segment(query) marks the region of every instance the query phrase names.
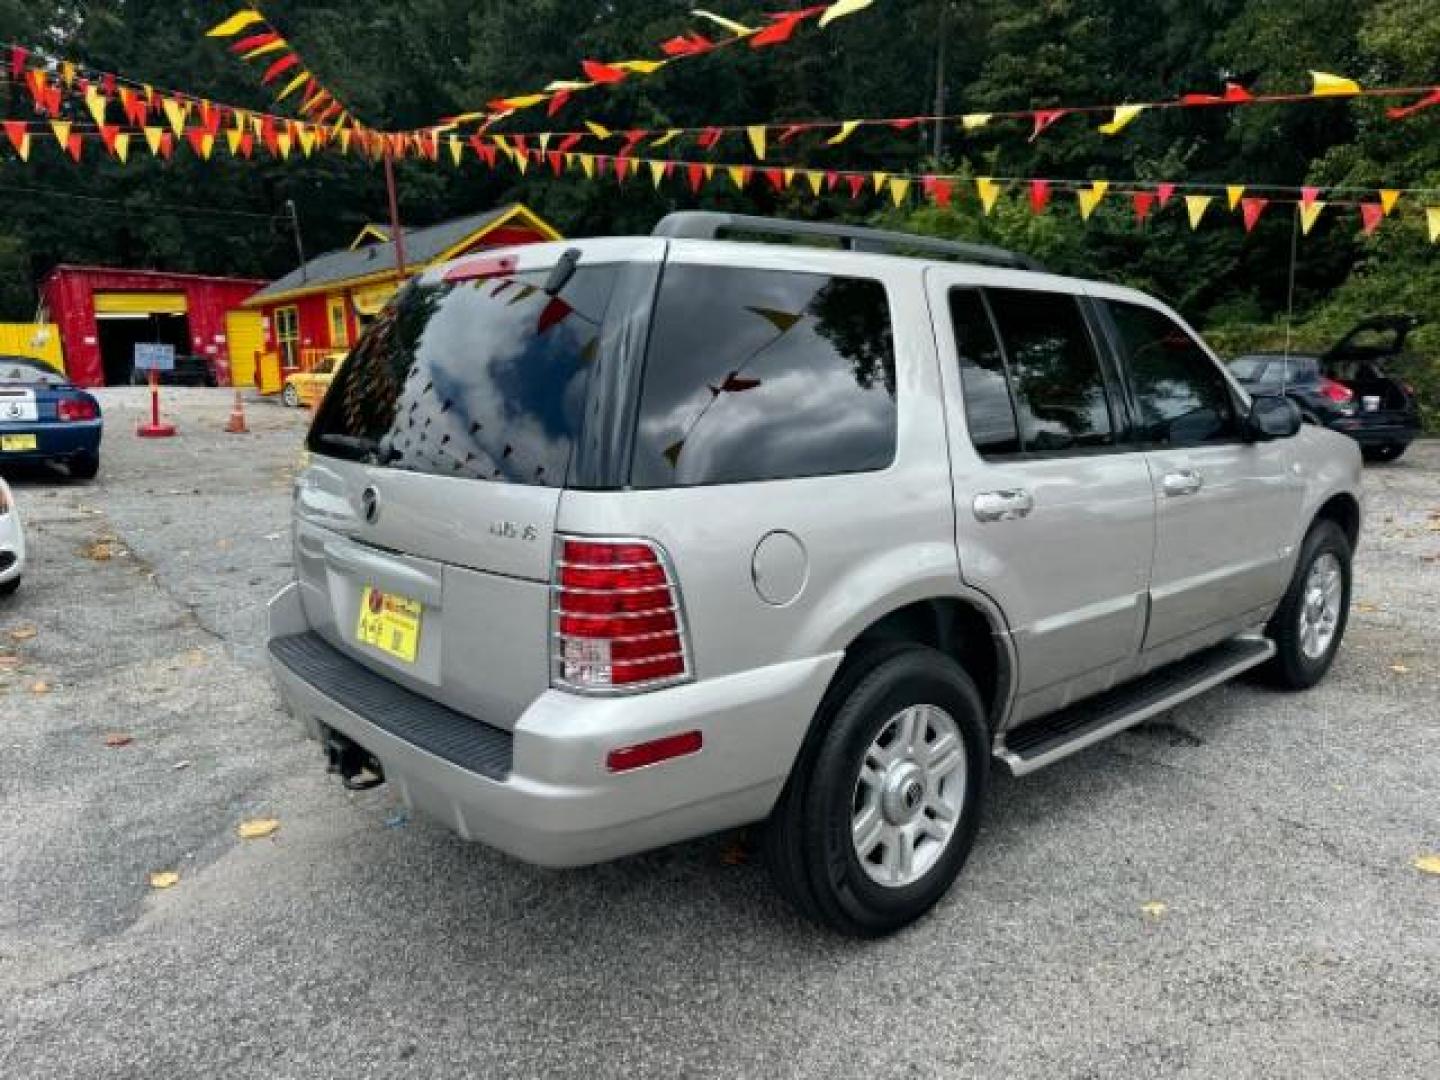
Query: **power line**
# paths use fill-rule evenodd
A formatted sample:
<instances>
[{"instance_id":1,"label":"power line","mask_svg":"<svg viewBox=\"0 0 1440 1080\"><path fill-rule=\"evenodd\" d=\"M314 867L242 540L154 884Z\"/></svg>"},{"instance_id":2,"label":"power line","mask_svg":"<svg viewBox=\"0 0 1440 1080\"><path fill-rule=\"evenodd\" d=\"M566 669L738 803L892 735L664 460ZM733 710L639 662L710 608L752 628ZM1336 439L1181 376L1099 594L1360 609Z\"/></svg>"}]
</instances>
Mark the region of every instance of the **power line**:
<instances>
[{"instance_id":1,"label":"power line","mask_svg":"<svg viewBox=\"0 0 1440 1080\"><path fill-rule=\"evenodd\" d=\"M275 221L282 216L278 213L260 213L252 211L232 210L210 207L201 207L164 204L147 204L139 205L122 200L77 194L50 189L4 184L0 184L0 191L42 196L95 204L102 204L122 207L131 212L165 212L177 214L236 217L257 220Z\"/></svg>"}]
</instances>

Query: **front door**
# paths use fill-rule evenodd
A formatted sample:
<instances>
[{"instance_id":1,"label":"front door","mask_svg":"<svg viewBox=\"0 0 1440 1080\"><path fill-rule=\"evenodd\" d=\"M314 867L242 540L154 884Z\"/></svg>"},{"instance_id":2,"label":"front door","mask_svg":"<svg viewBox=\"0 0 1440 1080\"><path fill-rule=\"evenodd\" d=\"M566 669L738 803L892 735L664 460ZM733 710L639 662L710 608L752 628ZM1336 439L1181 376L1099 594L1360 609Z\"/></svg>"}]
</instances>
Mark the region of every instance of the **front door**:
<instances>
[{"instance_id":1,"label":"front door","mask_svg":"<svg viewBox=\"0 0 1440 1080\"><path fill-rule=\"evenodd\" d=\"M1293 553L1290 533L1300 509L1304 486L1291 470L1292 456L1287 441L1250 443L1242 437L1242 399L1217 362L1183 325L1157 307L1106 299L1101 305L1110 322L1131 385L1140 439L1146 447L1158 511L1150 616L1144 649L1183 652L1233 632L1235 620L1275 605L1287 586Z\"/></svg>"},{"instance_id":2,"label":"front door","mask_svg":"<svg viewBox=\"0 0 1440 1080\"><path fill-rule=\"evenodd\" d=\"M1010 625L1019 664L1016 723L1109 686L1135 663L1142 635L1154 537L1154 498L1146 456L1123 445L1111 373L1107 372L1078 298L1070 294L968 285L973 270L931 270L930 289L951 396L952 464L959 554L963 578L998 603Z\"/></svg>"}]
</instances>

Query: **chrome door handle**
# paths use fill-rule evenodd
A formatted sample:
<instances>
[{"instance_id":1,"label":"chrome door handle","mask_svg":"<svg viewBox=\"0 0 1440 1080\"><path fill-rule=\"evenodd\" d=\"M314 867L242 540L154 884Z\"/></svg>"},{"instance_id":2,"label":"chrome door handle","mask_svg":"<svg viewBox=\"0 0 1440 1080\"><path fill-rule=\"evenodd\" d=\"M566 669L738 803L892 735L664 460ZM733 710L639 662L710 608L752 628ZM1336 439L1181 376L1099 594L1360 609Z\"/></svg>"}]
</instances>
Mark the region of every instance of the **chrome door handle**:
<instances>
[{"instance_id":1,"label":"chrome door handle","mask_svg":"<svg viewBox=\"0 0 1440 1080\"><path fill-rule=\"evenodd\" d=\"M1164 475L1162 483L1164 494L1168 497L1181 497L1196 494L1203 488L1203 478L1200 473L1189 469L1184 469Z\"/></svg>"},{"instance_id":2,"label":"chrome door handle","mask_svg":"<svg viewBox=\"0 0 1440 1080\"><path fill-rule=\"evenodd\" d=\"M1021 519L1029 516L1034 508L1033 498L1029 492L1022 489L988 492L977 495L974 500L973 511L977 520L986 523Z\"/></svg>"}]
</instances>

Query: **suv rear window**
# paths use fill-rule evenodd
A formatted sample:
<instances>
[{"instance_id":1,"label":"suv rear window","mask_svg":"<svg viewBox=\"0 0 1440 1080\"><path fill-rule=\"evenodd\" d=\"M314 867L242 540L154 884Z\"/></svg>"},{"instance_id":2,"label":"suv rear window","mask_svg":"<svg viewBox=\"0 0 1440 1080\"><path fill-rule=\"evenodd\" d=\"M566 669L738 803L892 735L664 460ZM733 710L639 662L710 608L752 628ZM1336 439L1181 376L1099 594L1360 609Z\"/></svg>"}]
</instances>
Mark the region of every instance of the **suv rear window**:
<instances>
[{"instance_id":1,"label":"suv rear window","mask_svg":"<svg viewBox=\"0 0 1440 1080\"><path fill-rule=\"evenodd\" d=\"M613 266L580 267L556 298L544 292L548 271L433 285L411 284L377 317L340 371L312 429L308 446L315 453L361 460L411 472L548 487L563 487L584 414L590 371L618 271Z\"/></svg>"},{"instance_id":2,"label":"suv rear window","mask_svg":"<svg viewBox=\"0 0 1440 1080\"><path fill-rule=\"evenodd\" d=\"M876 281L814 274L671 264L665 271L653 323L639 410L631 485L644 489L735 483L883 470L893 462L897 438L895 364L890 310L884 287Z\"/></svg>"}]
</instances>

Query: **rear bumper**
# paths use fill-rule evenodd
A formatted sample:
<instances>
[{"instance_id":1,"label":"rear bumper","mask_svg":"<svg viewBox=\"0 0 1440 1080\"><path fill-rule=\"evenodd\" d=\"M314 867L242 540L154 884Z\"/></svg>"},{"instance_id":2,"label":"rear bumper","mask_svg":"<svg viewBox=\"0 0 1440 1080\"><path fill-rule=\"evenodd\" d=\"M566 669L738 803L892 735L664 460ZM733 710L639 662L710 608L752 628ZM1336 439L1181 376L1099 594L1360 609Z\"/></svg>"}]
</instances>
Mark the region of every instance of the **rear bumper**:
<instances>
[{"instance_id":1,"label":"rear bumper","mask_svg":"<svg viewBox=\"0 0 1440 1080\"><path fill-rule=\"evenodd\" d=\"M590 865L765 818L780 794L812 716L842 656L835 654L629 697L591 698L550 690L540 695L509 734L412 696L408 710L395 698L409 693L389 682L369 698L353 689L374 673L336 652L334 662L354 668L347 688L285 659L287 643L311 635L294 584L275 597L270 606L272 668L286 706L314 739L327 727L339 731L381 761L388 781L408 806L446 824L465 839L480 841L535 865L563 867ZM625 774L608 773L603 765L608 751L698 729L704 737L701 753Z\"/></svg>"},{"instance_id":2,"label":"rear bumper","mask_svg":"<svg viewBox=\"0 0 1440 1080\"><path fill-rule=\"evenodd\" d=\"M1354 417L1339 418L1329 423L1330 429L1348 436L1365 446L1398 444L1407 446L1420 436L1421 426L1418 418L1386 419L1369 418L1362 414Z\"/></svg>"},{"instance_id":3,"label":"rear bumper","mask_svg":"<svg viewBox=\"0 0 1440 1080\"><path fill-rule=\"evenodd\" d=\"M7 462L34 462L66 460L85 454L98 454L103 434L103 420L62 423L25 423L0 425L0 436L34 435L37 448L32 451L0 452L0 464Z\"/></svg>"}]
</instances>

